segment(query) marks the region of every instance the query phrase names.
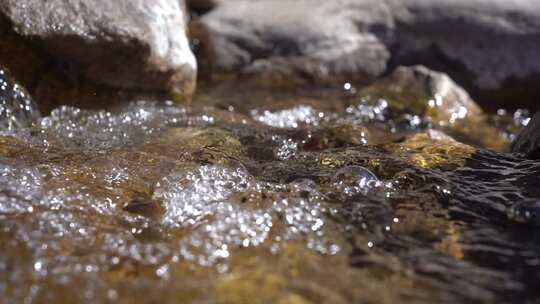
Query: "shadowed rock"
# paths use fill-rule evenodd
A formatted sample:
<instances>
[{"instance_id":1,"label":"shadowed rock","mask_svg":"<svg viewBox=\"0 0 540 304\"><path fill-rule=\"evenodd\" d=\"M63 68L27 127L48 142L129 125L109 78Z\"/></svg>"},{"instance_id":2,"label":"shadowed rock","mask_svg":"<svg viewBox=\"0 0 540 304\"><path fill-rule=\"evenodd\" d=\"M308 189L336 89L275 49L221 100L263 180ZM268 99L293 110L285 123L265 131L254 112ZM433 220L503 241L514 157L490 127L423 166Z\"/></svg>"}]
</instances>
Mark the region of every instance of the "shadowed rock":
<instances>
[{"instance_id":1,"label":"shadowed rock","mask_svg":"<svg viewBox=\"0 0 540 304\"><path fill-rule=\"evenodd\" d=\"M531 120L525 129L520 133L512 144L511 151L515 153L524 154L527 158L536 159L540 159L540 112L537 112Z\"/></svg>"},{"instance_id":2,"label":"shadowed rock","mask_svg":"<svg viewBox=\"0 0 540 304\"><path fill-rule=\"evenodd\" d=\"M30 55L15 51L10 54L2 54L1 62L8 62L19 56L43 58L48 73L51 65L61 66L58 70L67 75L68 80L79 86L79 82L86 82L115 89L169 91L181 96L189 95L194 91L196 72L196 63L184 31L186 19L181 2L177 0L144 1L68 0L38 1L34 0L8 0L0 2L0 19L3 20L1 33L3 40L10 40L8 48L14 48L29 44L28 48L37 51ZM46 82L42 79L32 81L39 83ZM11 39L7 38L12 32Z\"/></svg>"}]
</instances>

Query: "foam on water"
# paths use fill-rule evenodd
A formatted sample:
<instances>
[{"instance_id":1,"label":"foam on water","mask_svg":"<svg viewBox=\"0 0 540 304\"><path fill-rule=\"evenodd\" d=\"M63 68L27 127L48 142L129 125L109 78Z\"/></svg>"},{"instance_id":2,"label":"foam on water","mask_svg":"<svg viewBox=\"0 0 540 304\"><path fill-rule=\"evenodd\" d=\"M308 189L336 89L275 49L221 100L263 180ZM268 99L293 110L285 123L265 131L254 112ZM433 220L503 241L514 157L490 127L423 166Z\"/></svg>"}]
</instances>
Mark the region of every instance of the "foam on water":
<instances>
[{"instance_id":1,"label":"foam on water","mask_svg":"<svg viewBox=\"0 0 540 304\"><path fill-rule=\"evenodd\" d=\"M273 135L272 140L277 143L277 146L274 152L274 155L276 159L281 160L285 160L289 159L293 157L297 154L298 150L298 143L291 139L290 138L286 139L280 136L274 136Z\"/></svg>"},{"instance_id":2,"label":"foam on water","mask_svg":"<svg viewBox=\"0 0 540 304\"><path fill-rule=\"evenodd\" d=\"M321 120L325 115L321 112L316 111L313 107L302 105L292 108L274 112L267 110L252 110L250 113L253 118L258 121L269 126L280 128L296 128L300 125L318 125Z\"/></svg>"},{"instance_id":3,"label":"foam on water","mask_svg":"<svg viewBox=\"0 0 540 304\"><path fill-rule=\"evenodd\" d=\"M41 195L41 174L33 168L22 165L11 165L4 162L0 162L0 214L19 214L33 211L40 199Z\"/></svg>"},{"instance_id":4,"label":"foam on water","mask_svg":"<svg viewBox=\"0 0 540 304\"><path fill-rule=\"evenodd\" d=\"M64 106L52 111L51 115L41 120L41 128L46 131L61 139L67 146L80 147L86 149L103 150L136 143L152 137L165 127L179 123L185 119L185 109L171 106L160 106L153 103L138 102L132 104L126 109L118 113L113 113L106 111L91 112L68 106Z\"/></svg>"},{"instance_id":5,"label":"foam on water","mask_svg":"<svg viewBox=\"0 0 540 304\"><path fill-rule=\"evenodd\" d=\"M385 115L389 105L387 101L383 99L380 99L372 103L369 98L362 98L359 103L349 106L346 110L347 115L347 119L356 123L360 124L372 121L385 121L386 117Z\"/></svg>"},{"instance_id":6,"label":"foam on water","mask_svg":"<svg viewBox=\"0 0 540 304\"><path fill-rule=\"evenodd\" d=\"M85 111L71 107L59 108L28 133L12 133L18 144L0 149L0 250L0 291L16 302L52 302L65 298L66 302L109 302L115 299L185 300L180 295L202 302L215 300L225 292L242 292L252 284L262 293L269 286L278 299L336 303L356 303L368 296L387 296L415 303L440 296L448 302L501 300L501 293L519 294L537 279L538 246L533 236L503 228L515 225L537 223L538 204L514 204L540 197L539 191L525 185L538 185L538 164L483 150L475 150L461 162L453 162L452 154L433 140L446 138L443 132L428 131L426 139L405 147L402 138L388 137L403 149L388 150L386 145L370 145L367 139L392 129L409 132L425 127L425 118L405 113L406 126L398 123L376 130L381 123L390 124L389 104L383 100L373 103L365 100L341 113L320 113L311 106L296 106L278 112L251 111L257 121L247 128L242 115L228 120L216 109L137 102L115 111ZM410 159L421 152L421 156L444 157L432 166L418 167ZM523 125L526 120L520 115L514 124Z\"/></svg>"},{"instance_id":7,"label":"foam on water","mask_svg":"<svg viewBox=\"0 0 540 304\"><path fill-rule=\"evenodd\" d=\"M194 229L189 238L182 241L183 257L207 265L229 256L229 249L239 246L259 246L268 241L277 243L307 235L311 238L312 247L320 251L336 253L338 249L335 245L327 248L323 235L326 208L320 198L315 195L308 199L299 197L285 198L284 193L297 190L296 186L290 186L259 182L241 168L232 169L218 166L202 166L188 172L174 173L160 182L154 195L158 199L162 200L167 210L162 222L169 227ZM262 204L253 202L265 195L269 195L268 201ZM271 231L276 230L273 241L268 239ZM285 227L281 232L273 227L278 224ZM306 188L302 191L314 191Z\"/></svg>"},{"instance_id":8,"label":"foam on water","mask_svg":"<svg viewBox=\"0 0 540 304\"><path fill-rule=\"evenodd\" d=\"M359 194L365 194L371 189L381 184L377 177L372 172L365 168L360 166L347 166L337 171L334 177L333 185L338 192L346 195L351 196Z\"/></svg>"}]
</instances>

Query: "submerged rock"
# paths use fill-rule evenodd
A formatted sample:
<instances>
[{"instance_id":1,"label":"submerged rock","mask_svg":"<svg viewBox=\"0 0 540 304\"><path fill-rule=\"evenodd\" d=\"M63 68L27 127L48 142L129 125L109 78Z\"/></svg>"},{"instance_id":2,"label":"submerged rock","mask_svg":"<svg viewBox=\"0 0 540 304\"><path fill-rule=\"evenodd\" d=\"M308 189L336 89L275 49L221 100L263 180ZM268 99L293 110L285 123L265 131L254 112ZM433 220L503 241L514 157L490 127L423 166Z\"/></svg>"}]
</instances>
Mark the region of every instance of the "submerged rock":
<instances>
[{"instance_id":1,"label":"submerged rock","mask_svg":"<svg viewBox=\"0 0 540 304\"><path fill-rule=\"evenodd\" d=\"M13 132L19 129L29 127L36 123L40 115L38 110L32 99L25 89L13 80L9 74L5 69L0 68L0 132Z\"/></svg>"},{"instance_id":2,"label":"submerged rock","mask_svg":"<svg viewBox=\"0 0 540 304\"><path fill-rule=\"evenodd\" d=\"M522 154L529 158L534 159L540 158L540 112L537 112L527 125L521 132L517 137L512 144L511 150L512 152Z\"/></svg>"},{"instance_id":3,"label":"submerged rock","mask_svg":"<svg viewBox=\"0 0 540 304\"><path fill-rule=\"evenodd\" d=\"M3 22L2 35L4 41L7 36L11 48L26 46L37 51L32 55L13 51L12 54L2 54L1 61L10 61L12 57L24 56L43 57L43 61L60 65L61 74L67 74L76 87L82 86L76 82L85 81L98 85L120 89L153 90L170 90L179 95L190 95L194 90L196 71L196 63L185 33L186 18L181 2L176 0L142 1L114 1L94 0L90 1L72 0L37 1L25 0L7 0L0 3L0 18Z\"/></svg>"},{"instance_id":4,"label":"submerged rock","mask_svg":"<svg viewBox=\"0 0 540 304\"><path fill-rule=\"evenodd\" d=\"M160 138L161 142L169 145L172 143L178 147L178 151L183 151L197 155L199 160L203 160L212 163L227 163L230 159L242 156L245 150L238 138L229 132L216 128L169 128Z\"/></svg>"},{"instance_id":5,"label":"submerged rock","mask_svg":"<svg viewBox=\"0 0 540 304\"><path fill-rule=\"evenodd\" d=\"M520 203L519 203L509 208L507 212L507 215L510 220L521 223L533 225L540 226L540 202L536 201L529 201Z\"/></svg>"},{"instance_id":6,"label":"submerged rock","mask_svg":"<svg viewBox=\"0 0 540 304\"><path fill-rule=\"evenodd\" d=\"M484 113L478 105L465 90L444 73L434 71L424 66L402 67L397 68L393 73L367 87L358 90L357 95L364 97L367 101L382 100L386 102L385 117L389 117L402 115L401 121L414 130L419 128L434 127L441 128L460 141L466 139L466 143L484 147L499 151L507 151L509 143L500 131L490 123L488 114Z\"/></svg>"},{"instance_id":7,"label":"submerged rock","mask_svg":"<svg viewBox=\"0 0 540 304\"><path fill-rule=\"evenodd\" d=\"M386 149L390 152L404 159L408 162L422 168L430 168L439 166L452 165L462 166L468 158L469 158L477 151L474 147L458 142L451 137L437 130L428 130L428 131L414 135L402 143L386 145Z\"/></svg>"},{"instance_id":8,"label":"submerged rock","mask_svg":"<svg viewBox=\"0 0 540 304\"><path fill-rule=\"evenodd\" d=\"M202 46L201 54L206 55L210 65L217 71L228 71L243 68L247 70L280 75L294 75L317 81L326 76L378 76L395 64L426 64L447 72L454 72L453 76L460 76L459 80L483 89L500 88L506 79L532 76L540 71L540 28L538 3L524 0L508 2L503 0L455 1L446 0L437 2L419 0L397 1L352 0L338 1L311 0L261 1L238 0L234 1L213 1L216 8L200 18L193 26Z\"/></svg>"},{"instance_id":9,"label":"submerged rock","mask_svg":"<svg viewBox=\"0 0 540 304\"><path fill-rule=\"evenodd\" d=\"M452 124L458 120L464 119L468 117L480 115L482 111L465 90L457 84L446 74L434 71L422 66L415 66L411 67L399 67L388 77L361 91L362 94L377 95L393 101L392 106L411 111L420 116L425 116L431 119L433 123L441 125Z\"/></svg>"}]
</instances>

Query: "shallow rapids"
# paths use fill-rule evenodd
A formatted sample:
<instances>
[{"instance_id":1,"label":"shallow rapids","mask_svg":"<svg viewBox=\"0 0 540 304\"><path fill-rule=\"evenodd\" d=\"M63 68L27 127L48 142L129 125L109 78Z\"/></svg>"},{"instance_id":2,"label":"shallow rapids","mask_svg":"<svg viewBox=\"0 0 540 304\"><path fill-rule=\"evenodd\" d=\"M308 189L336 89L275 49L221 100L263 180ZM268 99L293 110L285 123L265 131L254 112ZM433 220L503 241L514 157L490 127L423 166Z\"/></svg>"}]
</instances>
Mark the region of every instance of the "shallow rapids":
<instances>
[{"instance_id":1,"label":"shallow rapids","mask_svg":"<svg viewBox=\"0 0 540 304\"><path fill-rule=\"evenodd\" d=\"M540 163L524 160L492 149L503 149L528 120L523 110L512 116L502 111L485 119L485 125L435 121L426 113L398 106L391 100L352 95L348 91L327 103L328 97L291 98L269 103L256 96L235 103L212 96L185 107L168 102L139 101L107 111L91 111L65 106L40 119L31 106L24 111L4 111L12 123L1 126L0 151L0 292L11 303L69 303L73 302L170 303L186 302L205 303L362 303L481 302L535 301L539 300L540 240L535 231L539 229Z\"/></svg>"}]
</instances>

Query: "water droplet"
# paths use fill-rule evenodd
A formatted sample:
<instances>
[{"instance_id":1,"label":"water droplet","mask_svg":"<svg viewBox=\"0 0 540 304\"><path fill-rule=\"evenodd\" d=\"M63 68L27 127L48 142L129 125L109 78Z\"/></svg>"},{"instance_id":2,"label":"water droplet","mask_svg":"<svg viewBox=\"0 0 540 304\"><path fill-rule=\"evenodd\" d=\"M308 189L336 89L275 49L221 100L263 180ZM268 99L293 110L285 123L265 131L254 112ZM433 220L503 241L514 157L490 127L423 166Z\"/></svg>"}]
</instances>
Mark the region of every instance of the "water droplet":
<instances>
[{"instance_id":1,"label":"water droplet","mask_svg":"<svg viewBox=\"0 0 540 304\"><path fill-rule=\"evenodd\" d=\"M540 201L531 201L519 203L509 208L507 214L509 219L516 222L524 223L534 225L540 225Z\"/></svg>"},{"instance_id":2,"label":"water droplet","mask_svg":"<svg viewBox=\"0 0 540 304\"><path fill-rule=\"evenodd\" d=\"M0 69L1 73L0 74L0 132L9 134L26 129L36 124L40 116L39 111L36 105L29 95L24 89L12 80L9 74Z\"/></svg>"},{"instance_id":3,"label":"water droplet","mask_svg":"<svg viewBox=\"0 0 540 304\"><path fill-rule=\"evenodd\" d=\"M256 120L262 123L273 127L282 128L297 128L300 124L313 125L317 126L321 118L320 113L311 107L302 105L289 109L273 112L266 110L263 111L259 110L255 110L251 111L251 116Z\"/></svg>"},{"instance_id":4,"label":"water droplet","mask_svg":"<svg viewBox=\"0 0 540 304\"><path fill-rule=\"evenodd\" d=\"M359 194L365 194L372 188L378 185L378 179L371 171L366 168L359 166L347 166L337 171L333 179L334 181L333 185L336 190L348 196Z\"/></svg>"}]
</instances>

